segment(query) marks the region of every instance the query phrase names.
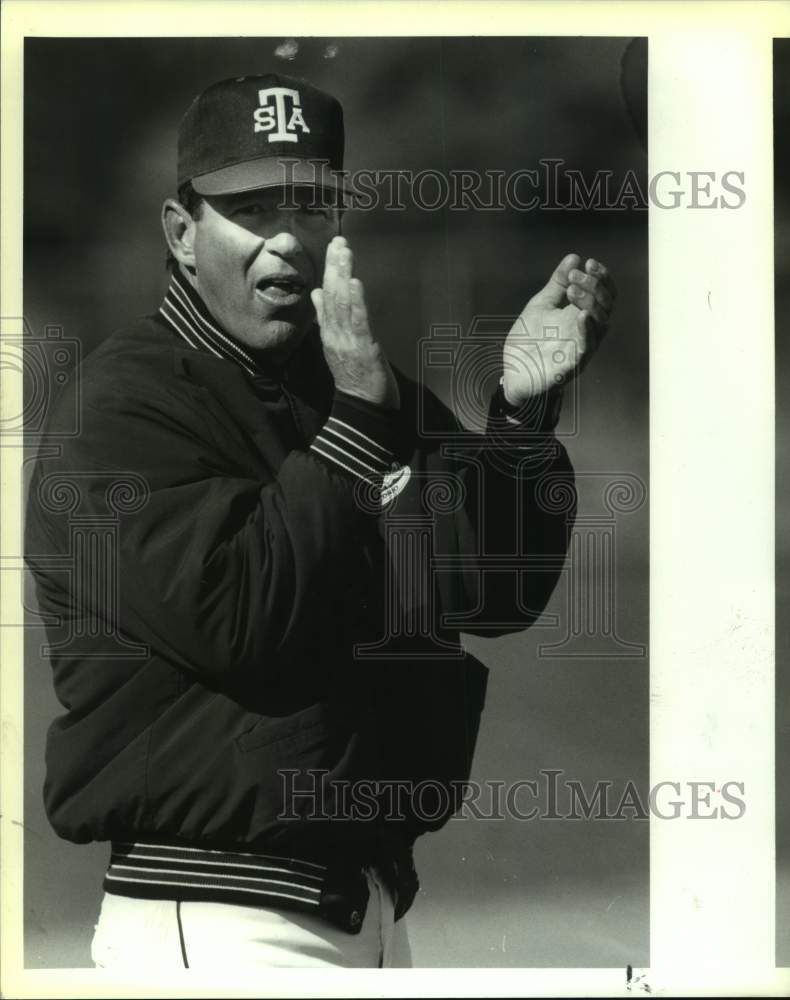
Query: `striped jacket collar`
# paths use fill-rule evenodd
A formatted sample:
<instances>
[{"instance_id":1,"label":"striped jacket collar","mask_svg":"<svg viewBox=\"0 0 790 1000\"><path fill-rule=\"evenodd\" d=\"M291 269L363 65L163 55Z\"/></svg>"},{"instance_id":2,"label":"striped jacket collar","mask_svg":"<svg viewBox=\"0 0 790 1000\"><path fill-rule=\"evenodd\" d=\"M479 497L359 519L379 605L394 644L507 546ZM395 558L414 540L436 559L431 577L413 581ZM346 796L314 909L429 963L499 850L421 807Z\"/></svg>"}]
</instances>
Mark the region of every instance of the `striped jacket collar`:
<instances>
[{"instance_id":1,"label":"striped jacket collar","mask_svg":"<svg viewBox=\"0 0 790 1000\"><path fill-rule=\"evenodd\" d=\"M236 362L251 376L268 375L250 352L224 331L211 314L202 299L176 266L173 271L170 284L159 311L166 322L182 339L194 349L208 352L218 357Z\"/></svg>"}]
</instances>

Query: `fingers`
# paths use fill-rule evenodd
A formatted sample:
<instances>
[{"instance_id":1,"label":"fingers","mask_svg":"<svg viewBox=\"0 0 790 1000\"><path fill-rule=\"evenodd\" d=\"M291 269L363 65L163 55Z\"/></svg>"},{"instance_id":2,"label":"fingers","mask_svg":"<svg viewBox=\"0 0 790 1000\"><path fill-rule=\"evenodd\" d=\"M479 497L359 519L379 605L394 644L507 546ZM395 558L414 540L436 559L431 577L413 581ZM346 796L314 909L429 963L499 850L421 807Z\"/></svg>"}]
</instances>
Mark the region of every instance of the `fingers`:
<instances>
[{"instance_id":1,"label":"fingers","mask_svg":"<svg viewBox=\"0 0 790 1000\"><path fill-rule=\"evenodd\" d=\"M349 281L350 289L350 320L351 330L355 337L360 337L369 334L369 325L367 309L364 297L364 289L362 283L359 279L353 278Z\"/></svg>"},{"instance_id":2,"label":"fingers","mask_svg":"<svg viewBox=\"0 0 790 1000\"><path fill-rule=\"evenodd\" d=\"M608 288L597 277L578 270L571 270L570 275L571 283L569 287L569 297L581 291L585 294L589 302L595 301L605 309L611 310L614 300Z\"/></svg>"},{"instance_id":3,"label":"fingers","mask_svg":"<svg viewBox=\"0 0 790 1000\"><path fill-rule=\"evenodd\" d=\"M314 290L311 294L311 298L316 308L317 315L322 331L330 329L334 324L334 291L336 280L336 267L332 249L334 241L331 241L326 252L322 288ZM320 300L321 311L319 314L316 299Z\"/></svg>"},{"instance_id":4,"label":"fingers","mask_svg":"<svg viewBox=\"0 0 790 1000\"><path fill-rule=\"evenodd\" d=\"M553 273L548 282L563 288L567 288L569 281L569 275L571 270L579 267L581 260L578 254L572 253L565 256Z\"/></svg>"},{"instance_id":5,"label":"fingers","mask_svg":"<svg viewBox=\"0 0 790 1000\"><path fill-rule=\"evenodd\" d=\"M343 281L347 285L350 272L350 263L346 262L345 269L342 265L343 255L346 249L345 239L338 237L329 242L326 253L322 292L324 326L337 335L343 330L342 317L344 310L348 311L349 291L342 289Z\"/></svg>"},{"instance_id":6,"label":"fingers","mask_svg":"<svg viewBox=\"0 0 790 1000\"><path fill-rule=\"evenodd\" d=\"M598 323L602 325L606 325L609 318L609 311L602 306L597 300L595 293L585 290L577 284L572 284L568 290L568 301L579 309L587 313Z\"/></svg>"},{"instance_id":7,"label":"fingers","mask_svg":"<svg viewBox=\"0 0 790 1000\"><path fill-rule=\"evenodd\" d=\"M574 267L569 273L569 286L567 290L568 301L587 313L599 327L604 328L608 324L616 295L616 290L606 267L592 258L586 262L584 271Z\"/></svg>"},{"instance_id":8,"label":"fingers","mask_svg":"<svg viewBox=\"0 0 790 1000\"><path fill-rule=\"evenodd\" d=\"M337 390L385 407L396 409L401 405L397 382L383 351L371 333L362 282L352 276L353 256L344 238L336 237L327 246L322 289L313 289L311 296L320 325L320 334L324 356L333 378Z\"/></svg>"},{"instance_id":9,"label":"fingers","mask_svg":"<svg viewBox=\"0 0 790 1000\"><path fill-rule=\"evenodd\" d=\"M594 259L588 259L585 265L585 271L597 277L600 283L606 287L610 294L613 301L617 296L617 290L614 281L605 265Z\"/></svg>"},{"instance_id":10,"label":"fingers","mask_svg":"<svg viewBox=\"0 0 790 1000\"><path fill-rule=\"evenodd\" d=\"M323 303L323 293L321 289L313 289L310 294L315 311L317 320L320 327L325 326Z\"/></svg>"},{"instance_id":11,"label":"fingers","mask_svg":"<svg viewBox=\"0 0 790 1000\"><path fill-rule=\"evenodd\" d=\"M346 246L335 249L335 265L336 269L335 292L335 320L339 328L344 331L349 331L351 323L351 294L349 285L352 272L352 251Z\"/></svg>"},{"instance_id":12,"label":"fingers","mask_svg":"<svg viewBox=\"0 0 790 1000\"><path fill-rule=\"evenodd\" d=\"M353 255L344 237L335 237L327 247L322 289L313 289L311 297L322 334L337 341L346 338L362 338L371 339L369 323L362 282L352 276L353 264Z\"/></svg>"},{"instance_id":13,"label":"fingers","mask_svg":"<svg viewBox=\"0 0 790 1000\"><path fill-rule=\"evenodd\" d=\"M543 305L555 307L565 304L567 291L570 281L569 275L572 270L579 267L581 263L581 259L578 254L572 253L566 255L554 271L546 285L535 297Z\"/></svg>"},{"instance_id":14,"label":"fingers","mask_svg":"<svg viewBox=\"0 0 790 1000\"><path fill-rule=\"evenodd\" d=\"M327 247L322 289L313 291L311 295L319 323L324 328L338 336L361 332L360 317L360 301L364 312L364 302L361 283L352 277L353 263L353 255L344 237L334 237ZM354 282L358 287L353 292Z\"/></svg>"}]
</instances>

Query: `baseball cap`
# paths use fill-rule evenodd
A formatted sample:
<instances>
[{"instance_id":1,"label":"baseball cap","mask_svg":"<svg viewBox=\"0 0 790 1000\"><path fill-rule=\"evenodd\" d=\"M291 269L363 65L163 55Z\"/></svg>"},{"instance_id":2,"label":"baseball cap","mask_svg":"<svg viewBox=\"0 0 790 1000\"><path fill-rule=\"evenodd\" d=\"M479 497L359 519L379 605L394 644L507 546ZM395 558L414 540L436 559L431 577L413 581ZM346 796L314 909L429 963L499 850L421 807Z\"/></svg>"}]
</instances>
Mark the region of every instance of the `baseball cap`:
<instances>
[{"instance_id":1,"label":"baseball cap","mask_svg":"<svg viewBox=\"0 0 790 1000\"><path fill-rule=\"evenodd\" d=\"M215 83L195 98L180 123L178 139L178 188L190 180L197 194L210 196L235 193L260 188L299 184L344 191L342 171L344 148L344 128L342 107L337 99L302 80L274 73L228 79Z\"/></svg>"}]
</instances>

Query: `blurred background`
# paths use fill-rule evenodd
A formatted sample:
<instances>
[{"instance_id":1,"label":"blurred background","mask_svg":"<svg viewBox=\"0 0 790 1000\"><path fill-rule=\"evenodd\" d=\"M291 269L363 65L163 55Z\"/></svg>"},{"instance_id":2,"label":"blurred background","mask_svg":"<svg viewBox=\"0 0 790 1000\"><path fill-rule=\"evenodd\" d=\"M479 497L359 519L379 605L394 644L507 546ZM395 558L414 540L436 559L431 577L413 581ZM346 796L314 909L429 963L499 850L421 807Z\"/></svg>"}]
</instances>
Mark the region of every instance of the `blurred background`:
<instances>
[{"instance_id":1,"label":"blurred background","mask_svg":"<svg viewBox=\"0 0 790 1000\"><path fill-rule=\"evenodd\" d=\"M790 624L787 611L790 606L790 350L785 323L790 307L790 39L774 39L774 238L775 262L776 461L776 796L777 814L776 827L777 967L790 967L790 788L787 781L790 768Z\"/></svg>"},{"instance_id":2,"label":"blurred background","mask_svg":"<svg viewBox=\"0 0 790 1000\"><path fill-rule=\"evenodd\" d=\"M646 42L621 38L27 39L25 53L25 315L35 339L56 324L87 353L114 329L156 309L166 287L165 250L158 219L162 199L174 193L177 123L193 96L215 80L277 68L335 93L345 108L348 169L457 171L538 169L540 159L559 159L591 182L596 170L610 172L615 193L630 171L646 193ZM581 531L587 518L608 514L602 499L605 484L629 476L648 483L648 277L647 210L636 206L604 211L423 211L408 200L404 211L351 212L344 223L377 333L392 360L411 375L420 375L452 405L447 372L420 369L420 343L434 324L457 324L466 332L478 316L515 316L568 251L604 260L621 292L611 332L566 406L560 429L579 477ZM416 845L422 888L409 919L415 966L605 967L649 965L649 823L626 809L620 821L531 821L458 818ZM541 770L559 770L591 792L595 781L611 781L613 810L629 781L648 802L648 504L629 512L610 516L609 530L615 541L611 581L590 570L584 592L597 601L601 587L616 587L610 637L602 642L599 628L549 655L540 646L562 643L570 624L567 573L547 612L559 616L557 624L493 640L470 638L467 646L492 669L472 778L479 781L539 780ZM107 845L74 846L57 839L46 822L41 799L45 729L59 711L41 649L44 631L31 617L26 653L25 960L29 967L89 967L89 944L98 910Z\"/></svg>"}]
</instances>

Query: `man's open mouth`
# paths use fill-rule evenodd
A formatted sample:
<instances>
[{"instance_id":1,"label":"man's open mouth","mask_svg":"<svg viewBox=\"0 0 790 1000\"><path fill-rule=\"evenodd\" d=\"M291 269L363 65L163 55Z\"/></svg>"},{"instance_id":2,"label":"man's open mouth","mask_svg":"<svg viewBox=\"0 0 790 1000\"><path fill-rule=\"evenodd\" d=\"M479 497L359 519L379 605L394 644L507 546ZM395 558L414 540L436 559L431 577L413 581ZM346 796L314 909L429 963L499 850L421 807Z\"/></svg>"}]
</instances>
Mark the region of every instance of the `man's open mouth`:
<instances>
[{"instance_id":1,"label":"man's open mouth","mask_svg":"<svg viewBox=\"0 0 790 1000\"><path fill-rule=\"evenodd\" d=\"M300 278L264 278L256 284L256 293L272 305L284 306L292 304L300 300L306 291L306 285Z\"/></svg>"}]
</instances>

